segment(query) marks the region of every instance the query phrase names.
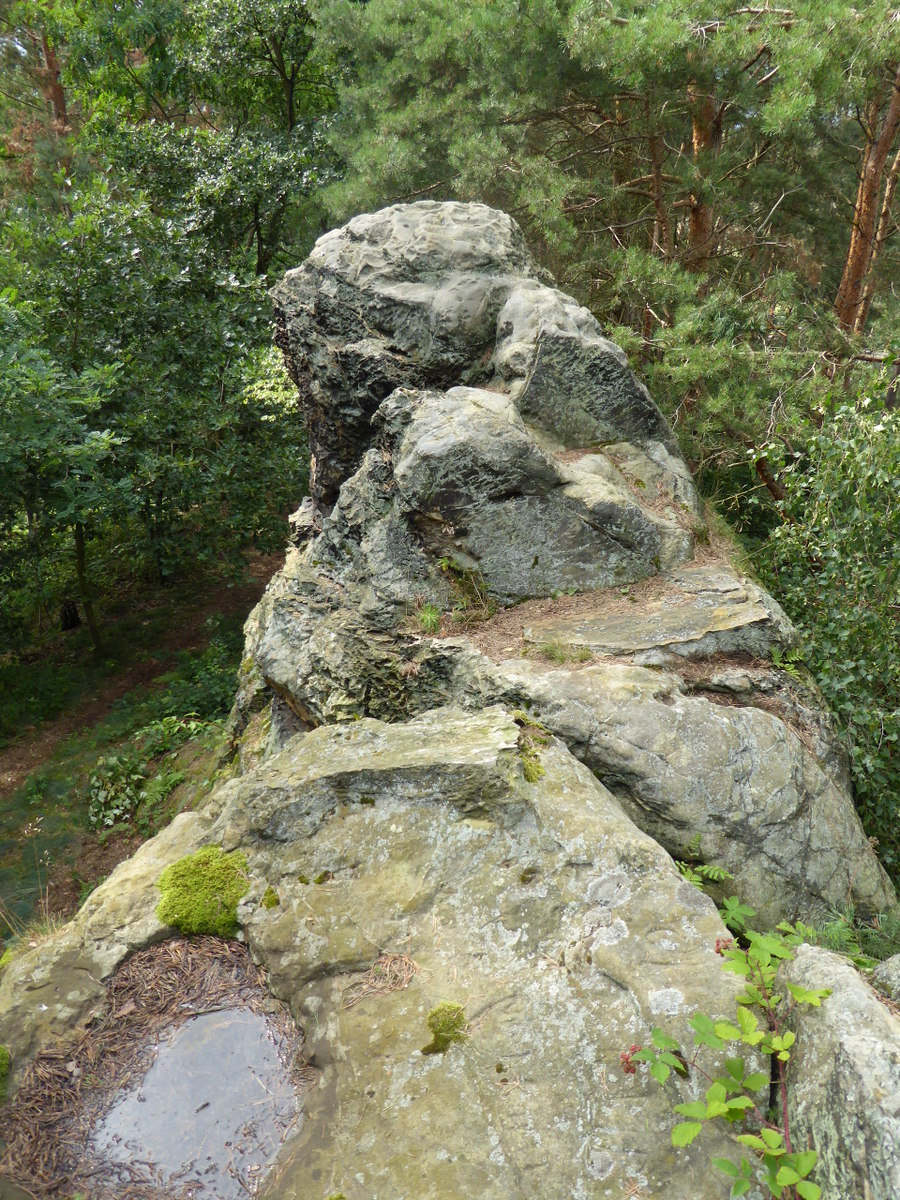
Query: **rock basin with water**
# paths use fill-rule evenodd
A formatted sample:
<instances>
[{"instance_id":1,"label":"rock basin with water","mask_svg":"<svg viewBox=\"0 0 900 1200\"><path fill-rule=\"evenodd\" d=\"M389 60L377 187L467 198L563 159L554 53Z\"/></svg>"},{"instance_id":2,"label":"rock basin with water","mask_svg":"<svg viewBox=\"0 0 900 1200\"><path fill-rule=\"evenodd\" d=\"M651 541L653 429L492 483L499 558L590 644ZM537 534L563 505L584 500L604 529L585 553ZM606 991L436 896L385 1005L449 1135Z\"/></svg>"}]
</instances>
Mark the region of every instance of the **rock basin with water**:
<instances>
[{"instance_id":1,"label":"rock basin with water","mask_svg":"<svg viewBox=\"0 0 900 1200\"><path fill-rule=\"evenodd\" d=\"M89 1149L97 1159L130 1167L147 1164L154 1178L163 1186L173 1181L198 1180L201 1194L229 1200L251 1196L299 1113L295 1089L266 1017L247 1009L210 1011L192 1018L160 1041L155 1060L141 1082L118 1101L98 1125Z\"/></svg>"}]
</instances>

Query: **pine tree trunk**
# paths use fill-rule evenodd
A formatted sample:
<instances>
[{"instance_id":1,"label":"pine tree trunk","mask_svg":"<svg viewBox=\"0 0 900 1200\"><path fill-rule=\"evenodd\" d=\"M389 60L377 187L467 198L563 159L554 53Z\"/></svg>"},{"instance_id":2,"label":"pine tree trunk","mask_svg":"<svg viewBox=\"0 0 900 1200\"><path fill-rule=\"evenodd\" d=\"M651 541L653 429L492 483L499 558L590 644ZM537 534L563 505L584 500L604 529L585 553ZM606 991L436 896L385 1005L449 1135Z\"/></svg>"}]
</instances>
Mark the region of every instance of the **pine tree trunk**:
<instances>
[{"instance_id":1,"label":"pine tree trunk","mask_svg":"<svg viewBox=\"0 0 900 1200\"><path fill-rule=\"evenodd\" d=\"M717 152L721 141L722 120L724 109L716 106L713 96L703 93L699 86L692 84L688 89L688 98L691 108L693 158L699 165L704 158ZM697 271L704 270L715 248L714 215L712 208L701 194L692 193L689 199L689 251L686 264L690 269Z\"/></svg>"},{"instance_id":2,"label":"pine tree trunk","mask_svg":"<svg viewBox=\"0 0 900 1200\"><path fill-rule=\"evenodd\" d=\"M890 96L879 127L879 107L874 105L869 108L870 134L864 152L853 216L853 226L842 277L835 303L835 309L840 326L849 332L855 330L863 302L867 280L872 266L881 189L885 165L900 124L900 67L892 79Z\"/></svg>"}]
</instances>

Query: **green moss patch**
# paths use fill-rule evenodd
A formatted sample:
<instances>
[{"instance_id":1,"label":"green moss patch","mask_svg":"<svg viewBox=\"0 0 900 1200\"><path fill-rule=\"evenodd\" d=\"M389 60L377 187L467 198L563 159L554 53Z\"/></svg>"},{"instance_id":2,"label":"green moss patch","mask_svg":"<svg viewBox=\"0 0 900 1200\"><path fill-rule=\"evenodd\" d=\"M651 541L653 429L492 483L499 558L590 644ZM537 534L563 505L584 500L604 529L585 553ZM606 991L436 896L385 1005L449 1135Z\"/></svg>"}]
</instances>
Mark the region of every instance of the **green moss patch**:
<instances>
[{"instance_id":1,"label":"green moss patch","mask_svg":"<svg viewBox=\"0 0 900 1200\"><path fill-rule=\"evenodd\" d=\"M165 924L175 926L184 936L204 934L222 937L233 937L238 928L236 911L238 902L249 889L248 865L245 856L239 851L226 853L218 846L208 846L177 861L165 869L156 883L162 896L156 910L157 917Z\"/></svg>"},{"instance_id":2,"label":"green moss patch","mask_svg":"<svg viewBox=\"0 0 900 1200\"><path fill-rule=\"evenodd\" d=\"M0 1045L0 1103L4 1103L7 1097L10 1072L11 1062L10 1051L6 1045Z\"/></svg>"},{"instance_id":3,"label":"green moss patch","mask_svg":"<svg viewBox=\"0 0 900 1200\"><path fill-rule=\"evenodd\" d=\"M263 907L267 909L271 909L280 905L280 899L278 894L274 887L269 886L263 896L261 902Z\"/></svg>"},{"instance_id":4,"label":"green moss patch","mask_svg":"<svg viewBox=\"0 0 900 1200\"><path fill-rule=\"evenodd\" d=\"M436 1007L428 1014L427 1023L433 1039L420 1051L427 1055L439 1053L443 1054L453 1043L466 1041L467 1037L467 1024L464 1007L458 1003L444 1002Z\"/></svg>"}]
</instances>

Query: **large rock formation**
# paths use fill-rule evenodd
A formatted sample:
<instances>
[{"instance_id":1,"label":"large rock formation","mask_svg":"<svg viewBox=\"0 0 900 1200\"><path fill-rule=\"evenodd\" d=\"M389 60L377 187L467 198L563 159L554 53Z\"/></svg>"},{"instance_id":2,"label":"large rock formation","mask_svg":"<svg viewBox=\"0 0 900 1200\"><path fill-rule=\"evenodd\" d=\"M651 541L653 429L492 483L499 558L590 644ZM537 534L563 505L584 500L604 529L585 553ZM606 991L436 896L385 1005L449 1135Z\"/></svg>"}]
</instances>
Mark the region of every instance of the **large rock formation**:
<instances>
[{"instance_id":1,"label":"large rock formation","mask_svg":"<svg viewBox=\"0 0 900 1200\"><path fill-rule=\"evenodd\" d=\"M371 716L393 722L448 702L474 710L496 701L529 708L615 793L631 817L675 855L685 857L700 836L700 854L733 872L733 886L766 922L818 915L851 899L865 912L888 909L895 898L855 815L844 761L812 688L773 666L771 655L791 645L792 628L776 602L711 548L690 474L664 418L589 312L548 284L509 217L483 206L427 202L360 217L320 240L308 260L273 291L281 341L310 423L313 457L312 496L294 521L299 544L248 623L246 660L236 728L241 733L252 709L275 699L273 746L300 726ZM425 637L416 616L426 605L463 619L444 621L443 636ZM554 666L537 651L544 644L559 657L592 660L589 667ZM555 604L524 604L476 625L492 609L540 597L560 597Z\"/></svg>"},{"instance_id":2,"label":"large rock formation","mask_svg":"<svg viewBox=\"0 0 900 1200\"><path fill-rule=\"evenodd\" d=\"M716 942L727 935L713 903L684 880L668 854L726 865L732 890L758 910L760 924L816 915L850 898L864 911L892 909L896 900L855 816L844 758L812 685L774 665L793 633L777 602L733 567L711 536L672 431L589 312L551 287L509 217L482 206L423 203L362 217L320 240L308 261L274 290L280 338L310 424L313 494L293 521L296 544L250 620L232 729L241 760L237 775L142 849L91 896L76 920L47 945L17 957L0 978L0 1041L10 1046L16 1071L51 1037L74 1027L102 1000L102 983L130 951L168 934L156 915L156 880L166 864L206 843L245 853L253 886L238 911L242 934L303 1026L314 1077L301 1134L285 1149L264 1194L275 1200L387 1200L669 1197L673 1200L725 1200L730 1182L709 1168L711 1154L739 1160L743 1148L712 1127L690 1148L671 1147L672 1105L701 1095L703 1080L673 1075L663 1091L642 1071L622 1073L620 1055L660 1026L687 1048L696 1011L731 1017L741 981L721 971ZM797 1110L832 1160L840 1158L843 1127L818 1118L820 1100L808 1088ZM442 1005L456 1006L458 1040L434 1054L427 1020Z\"/></svg>"}]
</instances>

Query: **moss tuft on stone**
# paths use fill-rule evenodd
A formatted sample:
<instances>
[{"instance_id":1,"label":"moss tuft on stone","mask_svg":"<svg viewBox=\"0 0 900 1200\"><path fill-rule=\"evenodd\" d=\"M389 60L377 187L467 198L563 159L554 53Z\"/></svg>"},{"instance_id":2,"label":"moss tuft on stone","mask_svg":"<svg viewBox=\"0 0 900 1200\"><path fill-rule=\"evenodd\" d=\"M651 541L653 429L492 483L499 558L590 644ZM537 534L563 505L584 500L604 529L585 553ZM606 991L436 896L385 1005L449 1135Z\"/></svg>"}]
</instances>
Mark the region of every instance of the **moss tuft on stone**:
<instances>
[{"instance_id":1,"label":"moss tuft on stone","mask_svg":"<svg viewBox=\"0 0 900 1200\"><path fill-rule=\"evenodd\" d=\"M7 948L0 957L0 972L12 962L14 955L12 948Z\"/></svg>"},{"instance_id":2,"label":"moss tuft on stone","mask_svg":"<svg viewBox=\"0 0 900 1200\"><path fill-rule=\"evenodd\" d=\"M0 1104L4 1103L7 1097L11 1064L11 1057L9 1049L6 1045L0 1045Z\"/></svg>"},{"instance_id":3,"label":"moss tuft on stone","mask_svg":"<svg viewBox=\"0 0 900 1200\"><path fill-rule=\"evenodd\" d=\"M280 905L280 899L278 894L274 887L269 886L263 896L261 903L267 909L271 909Z\"/></svg>"},{"instance_id":4,"label":"moss tuft on stone","mask_svg":"<svg viewBox=\"0 0 900 1200\"><path fill-rule=\"evenodd\" d=\"M184 935L205 934L230 938L238 931L237 904L250 887L246 857L239 851L225 852L219 846L206 846L172 864L164 870L157 882L162 897L156 909L156 915L165 924L175 926Z\"/></svg>"},{"instance_id":5,"label":"moss tuft on stone","mask_svg":"<svg viewBox=\"0 0 900 1200\"><path fill-rule=\"evenodd\" d=\"M467 1038L467 1025L464 1007L458 1003L443 1002L428 1013L427 1024L433 1038L420 1052L427 1055L439 1053L443 1054L454 1042L464 1042Z\"/></svg>"}]
</instances>

